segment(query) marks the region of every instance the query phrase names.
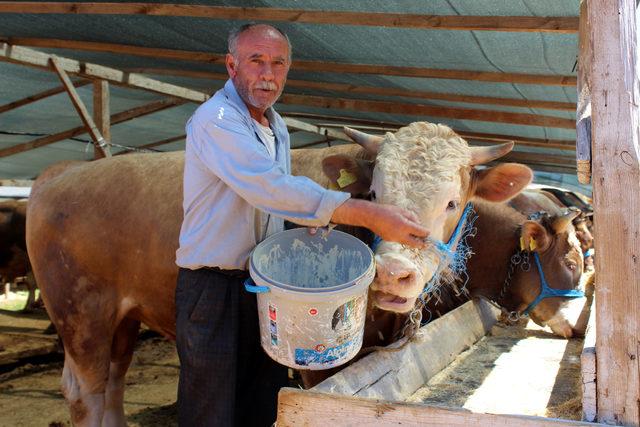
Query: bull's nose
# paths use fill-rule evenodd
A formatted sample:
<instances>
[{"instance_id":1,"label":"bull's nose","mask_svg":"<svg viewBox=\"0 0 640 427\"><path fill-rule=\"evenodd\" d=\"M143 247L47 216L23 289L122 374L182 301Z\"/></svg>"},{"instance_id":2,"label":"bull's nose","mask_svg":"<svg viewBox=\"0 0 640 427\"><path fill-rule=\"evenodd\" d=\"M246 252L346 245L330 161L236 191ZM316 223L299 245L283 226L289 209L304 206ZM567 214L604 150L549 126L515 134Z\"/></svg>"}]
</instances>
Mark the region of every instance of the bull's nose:
<instances>
[{"instance_id":1,"label":"bull's nose","mask_svg":"<svg viewBox=\"0 0 640 427\"><path fill-rule=\"evenodd\" d=\"M405 286L409 286L413 285L417 277L418 271L414 268L402 264L398 262L391 262L387 263L376 263L376 281L381 285L385 287Z\"/></svg>"}]
</instances>

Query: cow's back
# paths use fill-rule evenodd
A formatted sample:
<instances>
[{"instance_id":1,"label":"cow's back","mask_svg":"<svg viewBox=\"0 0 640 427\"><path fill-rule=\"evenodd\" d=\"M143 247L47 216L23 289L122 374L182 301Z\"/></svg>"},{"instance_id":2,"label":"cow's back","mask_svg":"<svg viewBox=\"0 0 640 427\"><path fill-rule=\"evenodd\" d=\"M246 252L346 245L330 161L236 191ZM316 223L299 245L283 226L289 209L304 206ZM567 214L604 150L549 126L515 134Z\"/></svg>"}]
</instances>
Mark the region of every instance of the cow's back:
<instances>
[{"instance_id":1,"label":"cow's back","mask_svg":"<svg viewBox=\"0 0 640 427\"><path fill-rule=\"evenodd\" d=\"M181 200L182 196L183 152L162 154L134 154L106 159L66 168L34 185L35 189L30 199L27 220L27 243L35 274L51 319L69 321L69 312L79 316L92 312L91 318L97 318L96 313L117 317L130 316L169 336L173 336L174 292L177 269L174 262L182 216Z\"/></svg>"}]
</instances>

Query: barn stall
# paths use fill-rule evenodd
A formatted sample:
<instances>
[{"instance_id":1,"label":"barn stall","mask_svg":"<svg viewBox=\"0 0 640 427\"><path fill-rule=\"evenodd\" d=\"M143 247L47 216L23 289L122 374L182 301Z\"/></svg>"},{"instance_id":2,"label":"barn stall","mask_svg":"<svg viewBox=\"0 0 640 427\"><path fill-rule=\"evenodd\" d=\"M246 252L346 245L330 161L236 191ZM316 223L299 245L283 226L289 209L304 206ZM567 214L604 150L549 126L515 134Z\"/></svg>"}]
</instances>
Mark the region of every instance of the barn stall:
<instances>
[{"instance_id":1,"label":"barn stall","mask_svg":"<svg viewBox=\"0 0 640 427\"><path fill-rule=\"evenodd\" d=\"M589 327L582 358L584 389L580 405L585 419L628 425L639 425L638 298L637 247L633 238L640 227L631 212L638 212L637 8L633 1L544 2L440 1L427 3L321 2L205 2L198 4L58 2L0 2L0 54L3 79L0 94L0 178L34 178L45 166L61 160L87 160L134 151L170 151L184 148L184 123L199 103L223 85L226 76L223 63L228 29L251 20L279 24L292 38L294 61L285 91L276 108L287 119L294 148L341 144L347 139L340 129L344 124L374 133L389 131L416 120L446 123L472 144L480 145L514 140L517 148L503 160L524 163L536 170L536 181L589 192L592 179L597 224L607 225L595 228L598 284L595 289L595 318ZM496 315L482 303L474 303L425 327L424 336L454 328L460 336L449 349L442 338L422 338L394 357L417 353L408 364L409 372L392 371L380 359L394 359L379 352L359 361L315 391L281 391L279 425L362 422L464 425L470 422L518 425L579 424L571 421L484 414L492 409L469 412L458 409L405 403L421 386L490 331ZM389 385L373 393L356 393L368 387L342 388L356 380ZM386 371L384 378L363 378L362 370ZM456 326L455 316L465 316L471 332ZM435 348L448 355L443 358L429 352ZM1 393L8 397L12 389L3 388ZM403 384L401 392L391 386Z\"/></svg>"}]
</instances>

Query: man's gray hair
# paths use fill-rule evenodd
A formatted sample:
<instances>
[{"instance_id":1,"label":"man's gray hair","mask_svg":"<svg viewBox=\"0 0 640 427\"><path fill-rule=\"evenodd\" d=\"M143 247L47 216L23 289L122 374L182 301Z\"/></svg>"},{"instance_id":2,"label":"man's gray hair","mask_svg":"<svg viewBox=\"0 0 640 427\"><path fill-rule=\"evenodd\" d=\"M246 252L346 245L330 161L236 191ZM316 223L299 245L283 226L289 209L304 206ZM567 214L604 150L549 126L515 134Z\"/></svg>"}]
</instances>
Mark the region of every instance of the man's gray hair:
<instances>
[{"instance_id":1,"label":"man's gray hair","mask_svg":"<svg viewBox=\"0 0 640 427\"><path fill-rule=\"evenodd\" d=\"M289 38L285 32L279 28L268 24L264 24L252 22L250 22L239 27L232 29L229 34L228 39L228 51L232 56L236 56L237 43L239 38L241 34L257 26L266 26L272 28L282 35L287 42L289 54L289 61L291 61L291 55L292 47Z\"/></svg>"}]
</instances>

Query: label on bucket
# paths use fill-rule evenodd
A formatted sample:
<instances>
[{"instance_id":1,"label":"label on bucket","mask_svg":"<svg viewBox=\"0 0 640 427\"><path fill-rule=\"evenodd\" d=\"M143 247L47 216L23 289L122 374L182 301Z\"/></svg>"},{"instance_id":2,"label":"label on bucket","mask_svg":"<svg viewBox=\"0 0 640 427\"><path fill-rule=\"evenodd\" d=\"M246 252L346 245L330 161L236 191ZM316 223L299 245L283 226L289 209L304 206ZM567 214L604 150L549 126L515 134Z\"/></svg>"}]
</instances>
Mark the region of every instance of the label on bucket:
<instances>
[{"instance_id":1,"label":"label on bucket","mask_svg":"<svg viewBox=\"0 0 640 427\"><path fill-rule=\"evenodd\" d=\"M318 351L315 349L295 349L295 363L302 366L307 366L311 364L325 364L343 358L349 352L352 341L348 341L338 346L325 349L322 351ZM319 350L323 350L324 346L322 344L315 347Z\"/></svg>"},{"instance_id":2,"label":"label on bucket","mask_svg":"<svg viewBox=\"0 0 640 427\"><path fill-rule=\"evenodd\" d=\"M272 346L278 346L278 340L277 321L276 323L277 317L277 311L276 306L270 303L269 306L269 323L270 341Z\"/></svg>"}]
</instances>

